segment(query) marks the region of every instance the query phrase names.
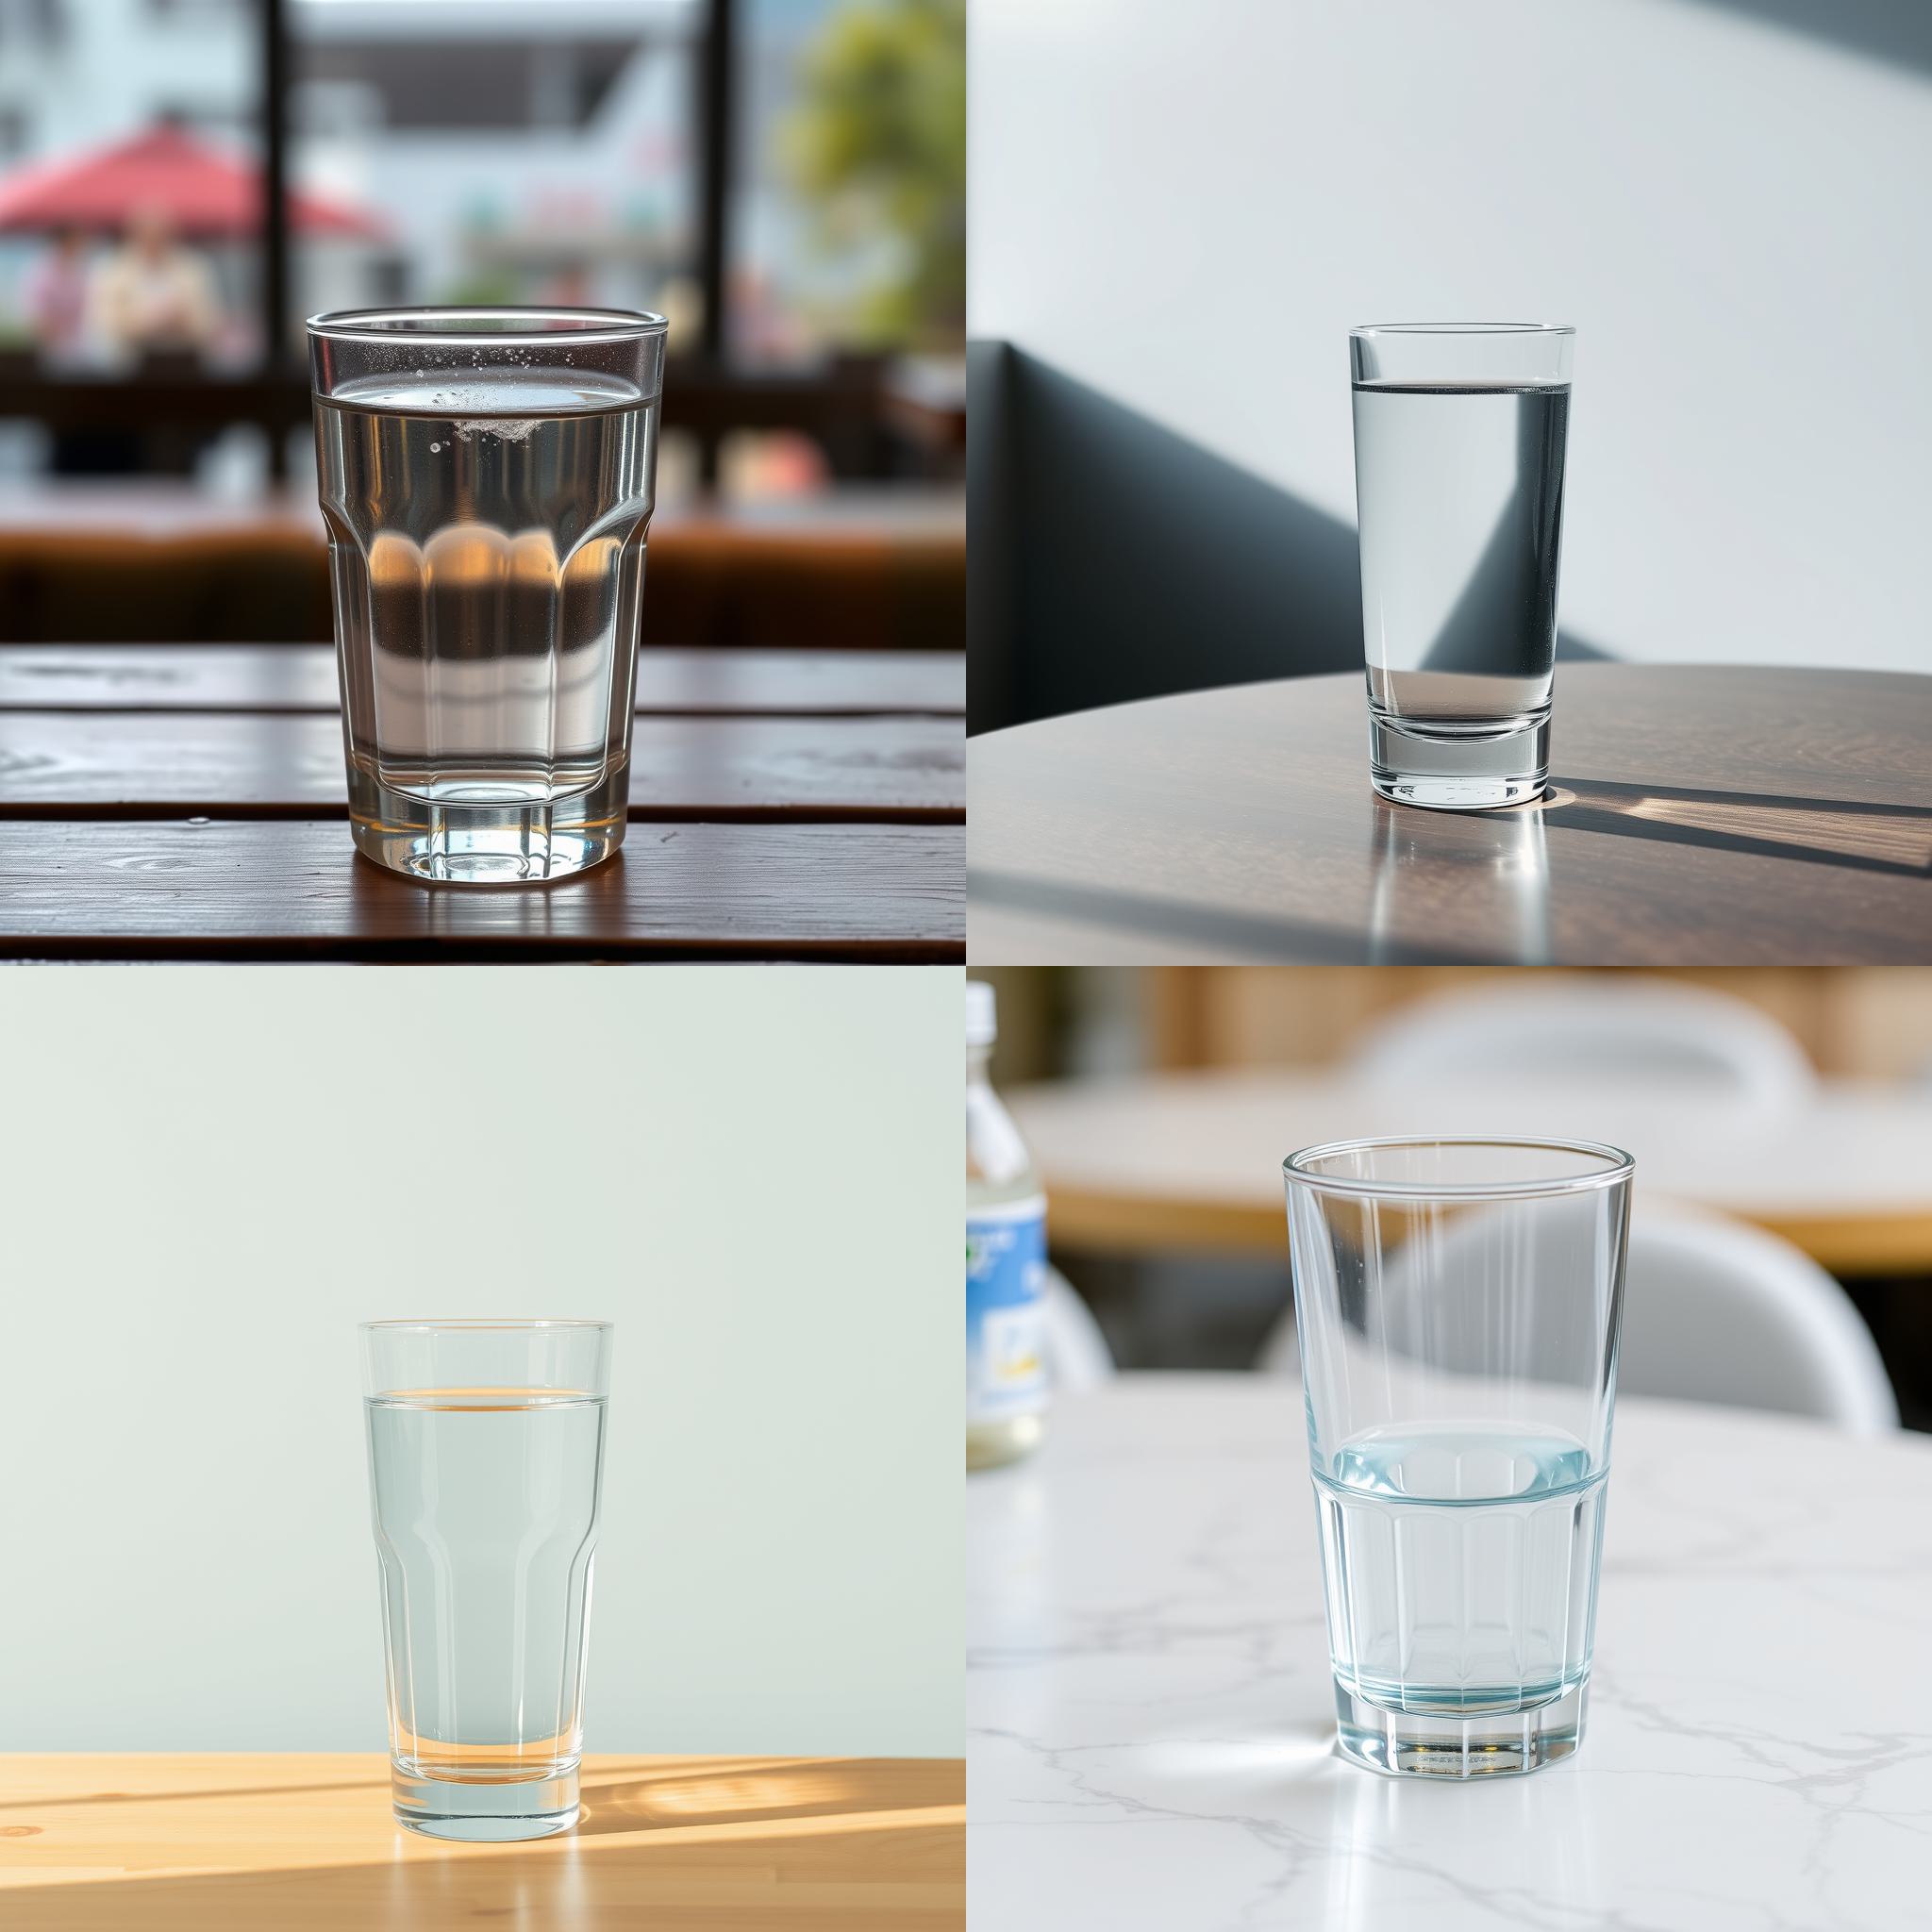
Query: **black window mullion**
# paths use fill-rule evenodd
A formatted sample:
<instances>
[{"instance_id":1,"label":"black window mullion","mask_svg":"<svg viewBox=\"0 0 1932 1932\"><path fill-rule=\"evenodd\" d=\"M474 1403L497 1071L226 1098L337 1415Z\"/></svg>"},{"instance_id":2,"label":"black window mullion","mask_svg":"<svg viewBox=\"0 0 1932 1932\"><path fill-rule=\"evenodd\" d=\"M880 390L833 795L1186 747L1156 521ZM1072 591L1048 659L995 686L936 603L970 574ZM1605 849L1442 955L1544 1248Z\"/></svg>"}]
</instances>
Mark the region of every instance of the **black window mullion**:
<instances>
[{"instance_id":1,"label":"black window mullion","mask_svg":"<svg viewBox=\"0 0 1932 1932\"><path fill-rule=\"evenodd\" d=\"M736 0L708 0L706 38L699 68L697 112L699 142L697 273L702 306L702 333L695 349L707 369L715 374L724 362L727 344L726 291L729 262L729 210L736 92L735 45ZM700 474L706 486L717 480L719 437L709 429L700 437Z\"/></svg>"},{"instance_id":2,"label":"black window mullion","mask_svg":"<svg viewBox=\"0 0 1932 1932\"><path fill-rule=\"evenodd\" d=\"M264 373L270 377L290 373L291 266L288 232L287 162L288 79L288 18L285 0L258 0L260 14L262 93L262 219L260 275ZM287 479L287 436L277 425L268 425L271 477L279 482Z\"/></svg>"}]
</instances>

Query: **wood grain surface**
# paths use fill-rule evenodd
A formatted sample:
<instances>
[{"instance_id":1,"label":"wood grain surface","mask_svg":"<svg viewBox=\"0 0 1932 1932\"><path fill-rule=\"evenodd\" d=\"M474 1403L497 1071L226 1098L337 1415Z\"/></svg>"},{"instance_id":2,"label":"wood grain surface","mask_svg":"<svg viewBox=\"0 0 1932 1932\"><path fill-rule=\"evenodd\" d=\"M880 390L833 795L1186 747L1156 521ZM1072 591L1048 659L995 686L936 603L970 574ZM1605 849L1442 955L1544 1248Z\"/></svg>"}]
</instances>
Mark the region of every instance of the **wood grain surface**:
<instances>
[{"instance_id":1,"label":"wood grain surface","mask_svg":"<svg viewBox=\"0 0 1932 1932\"><path fill-rule=\"evenodd\" d=\"M577 878L528 889L422 887L354 856L345 821L0 821L0 956L48 958L458 960L536 958L749 958L958 963L964 843L959 826L633 824L618 856Z\"/></svg>"},{"instance_id":2,"label":"wood grain surface","mask_svg":"<svg viewBox=\"0 0 1932 1932\"><path fill-rule=\"evenodd\" d=\"M0 816L176 816L244 810L251 816L346 813L342 734L336 716L199 712L0 713ZM964 741L957 722L932 718L651 717L633 724L630 811L632 818L821 820L853 818L887 822L957 822L964 813Z\"/></svg>"},{"instance_id":3,"label":"wood grain surface","mask_svg":"<svg viewBox=\"0 0 1932 1932\"><path fill-rule=\"evenodd\" d=\"M1932 676L1845 672L1566 663L1557 670L1551 794L1541 806L1498 813L1437 813L1386 805L1369 789L1362 681L1353 675L1229 688L1072 715L977 738L969 742L969 942L974 964L1285 960L1307 963L1823 964L1932 961Z\"/></svg>"},{"instance_id":4,"label":"wood grain surface","mask_svg":"<svg viewBox=\"0 0 1932 1932\"><path fill-rule=\"evenodd\" d=\"M964 662L950 653L646 651L641 655L626 848L619 860L557 886L483 890L417 885L356 857L348 835L333 655L325 646L105 646L0 649L0 958L365 960L746 958L956 963L964 956Z\"/></svg>"},{"instance_id":5,"label":"wood grain surface","mask_svg":"<svg viewBox=\"0 0 1932 1932\"><path fill-rule=\"evenodd\" d=\"M332 645L96 645L0 647L0 709L337 711L339 699L335 653ZM966 706L963 656L948 652L708 650L647 647L639 653L636 703L640 712L680 715L749 712L777 715L962 714Z\"/></svg>"},{"instance_id":6,"label":"wood grain surface","mask_svg":"<svg viewBox=\"0 0 1932 1932\"><path fill-rule=\"evenodd\" d=\"M584 1817L575 1832L530 1845L461 1845L422 1838L393 1824L386 1760L374 1755L0 1756L0 1923L14 1932L441 1932L443 1927L502 1925L530 1932L613 1932L616 1927L713 1932L958 1931L964 1925L964 1771L959 1761L603 1757L584 1760Z\"/></svg>"}]
</instances>

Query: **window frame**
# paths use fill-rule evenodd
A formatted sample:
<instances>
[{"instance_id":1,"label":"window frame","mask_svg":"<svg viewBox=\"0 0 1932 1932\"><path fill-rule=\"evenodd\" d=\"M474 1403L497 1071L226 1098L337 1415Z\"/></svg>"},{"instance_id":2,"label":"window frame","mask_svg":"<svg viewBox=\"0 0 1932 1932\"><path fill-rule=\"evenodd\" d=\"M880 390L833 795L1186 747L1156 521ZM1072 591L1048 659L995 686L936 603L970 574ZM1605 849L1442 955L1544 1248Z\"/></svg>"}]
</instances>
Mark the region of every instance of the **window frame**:
<instances>
[{"instance_id":1,"label":"window frame","mask_svg":"<svg viewBox=\"0 0 1932 1932\"><path fill-rule=\"evenodd\" d=\"M703 325L695 349L674 350L665 403L665 425L693 438L703 485L716 484L722 441L735 429L789 429L810 435L823 445L836 475L880 477L895 468L887 356L839 356L807 370L762 370L732 366L727 302L732 240L732 170L738 107L738 0L703 0L705 25L696 71L697 178L697 280L702 295ZM247 373L123 376L48 374L24 356L0 361L0 418L34 420L52 429L106 425L217 427L248 421L267 432L272 479L287 480L289 437L310 420L309 380L292 343L293 314L287 199L291 38L288 0L255 0L261 95L263 208L260 284L263 359Z\"/></svg>"}]
</instances>

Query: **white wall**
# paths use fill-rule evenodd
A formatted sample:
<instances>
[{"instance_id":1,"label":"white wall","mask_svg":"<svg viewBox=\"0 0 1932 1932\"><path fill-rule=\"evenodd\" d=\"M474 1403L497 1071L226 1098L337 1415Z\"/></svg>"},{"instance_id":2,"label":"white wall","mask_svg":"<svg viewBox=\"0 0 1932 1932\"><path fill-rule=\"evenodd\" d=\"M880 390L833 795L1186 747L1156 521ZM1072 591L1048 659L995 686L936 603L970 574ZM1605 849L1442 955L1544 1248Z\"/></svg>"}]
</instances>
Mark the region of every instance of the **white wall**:
<instances>
[{"instance_id":1,"label":"white wall","mask_svg":"<svg viewBox=\"0 0 1932 1932\"><path fill-rule=\"evenodd\" d=\"M1352 524L1354 509L1344 332L1353 322L1434 318L1566 320L1579 326L1562 598L1564 628L1617 655L1652 660L1784 662L1932 670L1932 592L1921 558L1932 523L1932 322L1924 198L1932 176L1932 80L1690 0L987 0L971 6L971 330L1006 340Z\"/></svg>"},{"instance_id":2,"label":"white wall","mask_svg":"<svg viewBox=\"0 0 1932 1932\"><path fill-rule=\"evenodd\" d=\"M384 1741L379 1612L364 1467L356 1321L449 1312L578 1314L615 1319L610 1443L591 1643L587 1743L591 1750L954 1755L960 1749L958 1132L961 974L954 971L707 969L258 972L81 970L0 973L0 1749L380 1749Z\"/></svg>"}]
</instances>

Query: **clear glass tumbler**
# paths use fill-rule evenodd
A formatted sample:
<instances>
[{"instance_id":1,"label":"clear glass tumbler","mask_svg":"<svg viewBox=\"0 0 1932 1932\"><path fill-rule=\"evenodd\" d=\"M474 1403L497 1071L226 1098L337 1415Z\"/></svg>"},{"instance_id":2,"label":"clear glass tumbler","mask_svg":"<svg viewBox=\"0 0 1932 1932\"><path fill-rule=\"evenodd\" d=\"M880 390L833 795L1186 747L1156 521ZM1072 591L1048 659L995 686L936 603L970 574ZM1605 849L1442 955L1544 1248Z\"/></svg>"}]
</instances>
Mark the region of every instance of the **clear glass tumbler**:
<instances>
[{"instance_id":1,"label":"clear glass tumbler","mask_svg":"<svg viewBox=\"0 0 1932 1932\"><path fill-rule=\"evenodd\" d=\"M490 884L552 880L577 873L614 853L624 838L644 544L652 511L665 320L619 310L405 309L322 315L309 321L321 501L329 539L352 830L358 850L381 865L425 880Z\"/></svg>"},{"instance_id":2,"label":"clear glass tumbler","mask_svg":"<svg viewBox=\"0 0 1932 1932\"><path fill-rule=\"evenodd\" d=\"M1359 1141L1307 1149L1286 1161L1289 1231L1341 1749L1375 1771L1461 1777L1531 1771L1575 1750L1584 1725L1610 1440L1632 1160L1614 1148L1583 1142L1447 1139Z\"/></svg>"},{"instance_id":3,"label":"clear glass tumbler","mask_svg":"<svg viewBox=\"0 0 1932 1932\"><path fill-rule=\"evenodd\" d=\"M361 1329L373 1513L382 1582L394 1816L406 1826L440 1838L494 1841L547 1837L577 1823L588 1612L600 1499L611 1326L594 1322L464 1320L372 1323Z\"/></svg>"},{"instance_id":4,"label":"clear glass tumbler","mask_svg":"<svg viewBox=\"0 0 1932 1932\"><path fill-rule=\"evenodd\" d=\"M1357 485L1374 787L1391 801L1436 808L1484 809L1541 798L1547 785L1564 469L1574 329L1559 325L1384 325L1350 333Z\"/></svg>"}]
</instances>

